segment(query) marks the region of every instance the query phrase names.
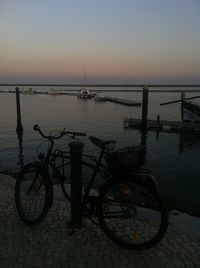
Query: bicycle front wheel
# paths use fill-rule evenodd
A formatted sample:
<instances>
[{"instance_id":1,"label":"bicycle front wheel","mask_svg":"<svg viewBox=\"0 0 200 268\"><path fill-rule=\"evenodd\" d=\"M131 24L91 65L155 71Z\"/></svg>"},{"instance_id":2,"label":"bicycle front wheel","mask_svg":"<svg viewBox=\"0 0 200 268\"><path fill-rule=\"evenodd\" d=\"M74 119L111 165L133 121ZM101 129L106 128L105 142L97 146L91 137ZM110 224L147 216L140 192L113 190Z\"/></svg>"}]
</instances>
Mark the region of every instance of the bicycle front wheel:
<instances>
[{"instance_id":1,"label":"bicycle front wheel","mask_svg":"<svg viewBox=\"0 0 200 268\"><path fill-rule=\"evenodd\" d=\"M34 162L36 163L31 163L26 165L21 171L16 181L15 190L15 202L17 211L23 222L29 225L33 225L38 224L42 221L48 212L51 203L50 200L52 197L49 185L49 180L48 175L45 176L40 167L38 163Z\"/></svg>"},{"instance_id":2,"label":"bicycle front wheel","mask_svg":"<svg viewBox=\"0 0 200 268\"><path fill-rule=\"evenodd\" d=\"M145 187L140 184L128 179L126 180L112 180L106 183L103 187L99 197L98 213L100 225L106 235L118 245L127 249L140 250L152 247L162 239L166 231L168 224L168 212L157 190L149 187Z\"/></svg>"}]
</instances>

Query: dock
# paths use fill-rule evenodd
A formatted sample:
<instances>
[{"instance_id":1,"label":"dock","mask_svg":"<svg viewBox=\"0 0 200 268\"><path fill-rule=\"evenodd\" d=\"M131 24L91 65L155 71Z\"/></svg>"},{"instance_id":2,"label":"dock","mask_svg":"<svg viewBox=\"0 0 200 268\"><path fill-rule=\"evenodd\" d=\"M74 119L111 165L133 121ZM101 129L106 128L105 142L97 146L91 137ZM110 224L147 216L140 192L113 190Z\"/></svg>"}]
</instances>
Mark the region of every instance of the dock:
<instances>
[{"instance_id":1,"label":"dock","mask_svg":"<svg viewBox=\"0 0 200 268\"><path fill-rule=\"evenodd\" d=\"M183 132L181 131L188 132L199 132L200 134L200 121L199 123L195 122L189 122L177 121L157 120L147 120L147 130L152 130L170 132ZM141 129L142 127L142 120L140 119L128 118L124 118L124 128L130 128Z\"/></svg>"},{"instance_id":2,"label":"dock","mask_svg":"<svg viewBox=\"0 0 200 268\"><path fill-rule=\"evenodd\" d=\"M79 90L61 91L40 91L36 90L28 91L30 90L25 91L21 90L19 92L20 94L33 95L38 94L55 96L64 95L73 96L77 96L77 98L80 94L80 92ZM103 101L111 101L109 102L117 103L122 105L131 106L141 106L141 102L139 102L131 100L123 99L119 98L115 98L107 96L106 95L103 99ZM10 90L8 91L4 90L0 90L0 93L16 93L16 90ZM92 97L93 97L97 94L96 93L97 92L92 93Z\"/></svg>"},{"instance_id":3,"label":"dock","mask_svg":"<svg viewBox=\"0 0 200 268\"><path fill-rule=\"evenodd\" d=\"M57 91L53 92L49 91L43 91L33 90L32 92L26 91L24 91L20 90L19 92L20 94L31 95L41 94L42 95L48 95L55 96L62 95L77 96L79 95L79 91L78 90L74 91L67 91L69 92L61 91ZM4 90L0 90L0 93L14 93L15 95L16 91L17 90L8 90L10 91Z\"/></svg>"},{"instance_id":4,"label":"dock","mask_svg":"<svg viewBox=\"0 0 200 268\"><path fill-rule=\"evenodd\" d=\"M124 105L129 106L141 106L141 102L138 102L130 100L123 99L110 97L106 96L104 100L107 101L108 101Z\"/></svg>"},{"instance_id":5,"label":"dock","mask_svg":"<svg viewBox=\"0 0 200 268\"><path fill-rule=\"evenodd\" d=\"M123 105L130 106L141 106L141 102L139 102L131 100L124 99L111 97L107 96L97 96L96 98L95 96L95 101L101 101L99 102L106 101L107 101Z\"/></svg>"}]
</instances>

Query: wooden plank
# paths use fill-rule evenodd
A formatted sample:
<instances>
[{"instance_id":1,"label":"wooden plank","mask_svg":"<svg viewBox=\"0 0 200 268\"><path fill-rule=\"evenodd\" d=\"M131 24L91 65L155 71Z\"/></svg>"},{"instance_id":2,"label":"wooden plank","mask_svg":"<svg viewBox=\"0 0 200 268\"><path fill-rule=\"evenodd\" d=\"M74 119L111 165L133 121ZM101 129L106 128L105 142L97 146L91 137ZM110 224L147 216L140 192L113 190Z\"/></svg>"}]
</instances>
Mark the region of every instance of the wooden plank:
<instances>
[{"instance_id":1,"label":"wooden plank","mask_svg":"<svg viewBox=\"0 0 200 268\"><path fill-rule=\"evenodd\" d=\"M175 103L180 102L183 100L181 99L172 101L169 102L161 103L160 106L165 105L171 104ZM190 100L198 98L200 98L200 96L193 96L195 97L183 98L186 100Z\"/></svg>"},{"instance_id":2,"label":"wooden plank","mask_svg":"<svg viewBox=\"0 0 200 268\"><path fill-rule=\"evenodd\" d=\"M130 100L128 100L117 98L110 97L106 96L105 99L105 101L108 101L124 105L129 106L141 106L141 103L139 102L134 101Z\"/></svg>"},{"instance_id":3,"label":"wooden plank","mask_svg":"<svg viewBox=\"0 0 200 268\"><path fill-rule=\"evenodd\" d=\"M174 121L160 120L159 122L155 120L148 120L148 129L152 129L169 131L176 132L182 131L199 132L200 130L200 123L188 122L178 121ZM141 128L142 124L142 120L140 119L129 118L125 118L124 121L124 127L127 128L131 127L136 128Z\"/></svg>"}]
</instances>

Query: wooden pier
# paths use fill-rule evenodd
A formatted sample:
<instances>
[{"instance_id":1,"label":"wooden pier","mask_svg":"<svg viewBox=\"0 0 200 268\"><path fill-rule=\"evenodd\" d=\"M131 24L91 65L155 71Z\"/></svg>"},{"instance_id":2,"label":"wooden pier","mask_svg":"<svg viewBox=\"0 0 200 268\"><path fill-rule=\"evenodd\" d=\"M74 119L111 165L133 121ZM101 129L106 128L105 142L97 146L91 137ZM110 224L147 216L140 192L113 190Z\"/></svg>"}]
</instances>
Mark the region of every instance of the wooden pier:
<instances>
[{"instance_id":1,"label":"wooden pier","mask_svg":"<svg viewBox=\"0 0 200 268\"><path fill-rule=\"evenodd\" d=\"M132 128L139 129L144 132L148 130L171 132L178 133L183 132L196 133L200 133L200 121L174 121L160 120L160 118L158 115L156 120L152 120L148 119L148 94L149 90L148 86L144 86L143 89L142 113L142 117L141 119L131 118L124 118L124 128ZM183 90L181 93L181 99L165 103L160 104L160 105L164 105L178 102L183 101L181 100L185 98L185 93ZM190 99L199 98L200 96L196 96L196 97L187 98Z\"/></svg>"},{"instance_id":2,"label":"wooden pier","mask_svg":"<svg viewBox=\"0 0 200 268\"><path fill-rule=\"evenodd\" d=\"M103 99L106 101L108 101L124 105L129 106L141 106L141 103L139 102L134 101L130 100L123 99L110 97L107 96Z\"/></svg>"},{"instance_id":3,"label":"wooden pier","mask_svg":"<svg viewBox=\"0 0 200 268\"><path fill-rule=\"evenodd\" d=\"M56 91L53 93L50 91L42 91L34 90L31 92L21 91L20 89L19 93L25 95L35 95L37 94L46 95L44 94L54 96L62 95L77 96L79 95L79 91L78 90L74 91L64 92L66 91L59 92L61 91ZM14 93L15 95L16 91L17 90L8 90L10 91L4 90L0 90L0 93Z\"/></svg>"},{"instance_id":4,"label":"wooden pier","mask_svg":"<svg viewBox=\"0 0 200 268\"><path fill-rule=\"evenodd\" d=\"M147 120L147 130L152 130L170 132L183 132L181 131L190 132L199 132L200 134L200 123L190 122L177 121L157 120ZM129 128L142 129L142 119L126 118L124 120L124 128Z\"/></svg>"},{"instance_id":5,"label":"wooden pier","mask_svg":"<svg viewBox=\"0 0 200 268\"><path fill-rule=\"evenodd\" d=\"M78 96L80 95L80 90L66 91L56 91L56 90L52 92L53 91L40 91L36 90L30 91L26 91L20 90L19 93L22 94L27 94L31 95L38 94L45 94L53 96L61 95ZM141 106L141 103L139 102L134 101L130 100L123 99L110 97L109 96L105 96L103 100L106 101L108 101L124 105L129 106ZM3 90L1 90L0 93L14 93L17 91L13 90L7 91ZM95 91L93 94L93 98L96 94L96 93Z\"/></svg>"}]
</instances>

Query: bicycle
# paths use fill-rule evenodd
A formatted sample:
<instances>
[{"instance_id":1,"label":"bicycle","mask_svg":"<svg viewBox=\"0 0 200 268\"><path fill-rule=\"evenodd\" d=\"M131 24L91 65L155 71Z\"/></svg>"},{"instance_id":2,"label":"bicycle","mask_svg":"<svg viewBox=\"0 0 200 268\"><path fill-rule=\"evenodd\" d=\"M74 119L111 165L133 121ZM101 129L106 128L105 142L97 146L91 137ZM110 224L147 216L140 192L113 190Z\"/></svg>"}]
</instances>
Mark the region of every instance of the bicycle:
<instances>
[{"instance_id":1,"label":"bicycle","mask_svg":"<svg viewBox=\"0 0 200 268\"><path fill-rule=\"evenodd\" d=\"M115 140L102 140L92 136L89 138L91 142L101 149L98 158L91 155L83 154L82 165L92 170L92 175L83 192L83 197L81 201L81 206L82 216L90 219L96 223L98 223L107 236L117 245L127 249L140 250L146 249L155 245L162 239L166 232L168 225L168 212L164 202L159 192L158 184L154 177L148 171L141 168L142 161L139 161L136 166L120 166L121 156L124 154L120 151L109 150L111 145L115 144ZM57 149L54 150L54 141L66 135L73 139L79 136L86 136L86 133L73 132L62 130L56 135L45 135L38 125L34 125L34 130L39 132L42 137L48 140L49 144L46 155L40 152L38 161L30 163L23 167L16 181L15 192L15 201L17 210L23 222L29 225L34 225L38 224L44 219L53 203L53 190L54 180L59 181L63 192L70 203L71 199L69 192L70 175L66 175L66 167L70 165L71 157L68 151L64 151ZM97 173L106 180L100 188L96 197L90 195ZM105 159L107 164L103 163L103 158ZM61 161L58 165L58 160Z\"/></svg>"}]
</instances>

